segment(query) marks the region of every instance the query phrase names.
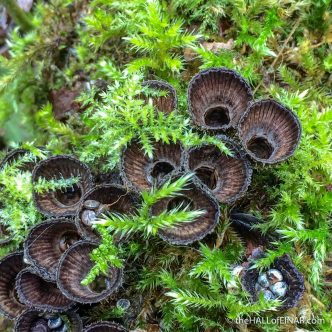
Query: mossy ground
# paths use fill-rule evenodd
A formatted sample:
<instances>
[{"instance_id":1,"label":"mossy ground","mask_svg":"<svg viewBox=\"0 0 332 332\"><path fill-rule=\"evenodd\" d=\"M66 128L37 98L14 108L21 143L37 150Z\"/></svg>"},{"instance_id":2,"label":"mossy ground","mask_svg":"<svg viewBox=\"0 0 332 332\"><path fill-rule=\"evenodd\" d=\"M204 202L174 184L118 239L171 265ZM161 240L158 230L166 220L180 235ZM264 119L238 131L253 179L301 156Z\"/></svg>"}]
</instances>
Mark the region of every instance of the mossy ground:
<instances>
[{"instance_id":1,"label":"mossy ground","mask_svg":"<svg viewBox=\"0 0 332 332\"><path fill-rule=\"evenodd\" d=\"M84 1L53 0L48 2L36 2L29 16L34 27L28 33L16 28L7 35L8 53L0 59L0 136L2 147L22 145L37 154L36 146L43 146L53 154L69 153L88 163L94 171L108 172L117 167L122 149L134 136L139 138L148 154L152 154L151 141L157 138L162 141L180 140L192 146L202 140L191 130L187 109L186 92L190 78L201 69L224 66L236 70L247 79L254 91L255 99L271 97L291 108L299 117L303 130L300 146L293 157L283 163L273 166L255 165L252 184L244 198L230 206L222 205L222 216L219 228L199 244L187 247L168 245L154 236L142 241L145 229L141 230L121 249L127 271L125 288L113 298L87 311L92 320L115 319L133 328L137 326L147 329L160 325L166 331L332 331L331 263L332 157L331 147L332 137L332 6L330 0L260 0L195 0L145 1L141 0L113 1L102 0ZM306 280L306 293L298 307L282 314L266 312L266 303L251 305L245 295L228 293L229 266L244 259L242 243L228 223L231 208L238 208L256 215L265 220L262 229L266 232L277 231L281 237L261 265L267 266L278 256L288 252ZM1 208L0 217L5 226L16 225L11 228L18 247L31 225L42 220L31 204L30 174L16 172L0 177L0 184L8 189L0 192ZM163 79L175 86L179 98L177 115L157 121L135 98L142 81L147 79ZM320 317L324 320L317 324L288 323L280 326L264 322L255 324L233 324L228 321L242 315L246 317L311 317ZM131 299L133 306L132 316L123 314L113 305L120 296ZM106 231L103 235L104 242L113 248ZM3 254L15 248L0 248Z\"/></svg>"}]
</instances>

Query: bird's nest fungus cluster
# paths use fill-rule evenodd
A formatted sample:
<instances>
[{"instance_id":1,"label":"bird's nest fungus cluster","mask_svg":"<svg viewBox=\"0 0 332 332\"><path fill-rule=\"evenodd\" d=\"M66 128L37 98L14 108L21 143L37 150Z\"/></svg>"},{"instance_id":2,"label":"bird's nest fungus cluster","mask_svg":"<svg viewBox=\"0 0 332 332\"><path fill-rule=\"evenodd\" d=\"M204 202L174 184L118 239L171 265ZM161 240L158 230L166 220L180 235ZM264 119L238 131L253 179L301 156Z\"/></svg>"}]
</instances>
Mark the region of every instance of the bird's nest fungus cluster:
<instances>
[{"instance_id":1,"label":"bird's nest fungus cluster","mask_svg":"<svg viewBox=\"0 0 332 332\"><path fill-rule=\"evenodd\" d=\"M231 154L225 154L217 147L208 143L186 149L179 143L164 144L158 141L154 145L153 159L147 156L137 141L132 141L123 152L120 168L120 182L96 184L88 166L71 156L53 156L34 165L31 179L35 184L39 178L51 179L77 177L80 181L67 190L49 191L44 193L34 192L33 196L37 209L48 219L30 230L24 244L24 250L10 254L0 261L0 311L8 317L16 320L16 331L30 331L83 331L82 322L78 314L81 305L97 303L116 292L122 283L123 273L121 269L110 267L107 274L88 286L81 283L93 265L90 256L91 251L98 246L99 236L92 226L98 215L109 212L125 214L134 213L140 203L140 192L162 184L165 180L176 179L186 172L195 172L195 177L179 197L162 199L153 206L150 213L156 215L182 205L197 210L204 210L204 214L190 222L160 230L159 234L162 239L173 244L189 244L202 239L214 230L220 218L219 204L233 203L244 195L251 182L252 166L256 163L273 164L285 160L293 154L300 140L301 128L297 117L286 107L273 100L254 101L252 92L246 81L234 71L222 68L213 68L199 73L191 80L188 91L189 113L196 130L208 132L226 145ZM276 292L283 301L283 309L295 306L304 292L303 276L296 269L287 255L276 260L273 267L279 277L264 286L278 288ZM160 81L147 81L142 84L153 89L167 91L164 96L151 97L156 110L167 113L174 112L177 102L176 91L167 83ZM268 246L270 240L254 233L251 216L237 214L231 218L235 227L243 238L252 236L260 247ZM263 279L258 270L252 269L248 263L240 275L243 285L249 292L254 300L258 299L257 283ZM126 331L123 327L111 322L101 322L85 327L84 331ZM277 281L282 283L279 287L273 286Z\"/></svg>"}]
</instances>

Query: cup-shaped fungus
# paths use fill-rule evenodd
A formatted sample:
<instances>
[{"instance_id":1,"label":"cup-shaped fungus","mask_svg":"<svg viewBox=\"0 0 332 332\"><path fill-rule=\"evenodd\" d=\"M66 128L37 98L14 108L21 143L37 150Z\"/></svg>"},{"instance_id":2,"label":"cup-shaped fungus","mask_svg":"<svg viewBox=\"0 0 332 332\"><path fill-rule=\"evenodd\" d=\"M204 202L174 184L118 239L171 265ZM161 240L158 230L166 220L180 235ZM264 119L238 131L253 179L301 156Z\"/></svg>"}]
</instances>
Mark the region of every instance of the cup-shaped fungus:
<instances>
[{"instance_id":1,"label":"cup-shaped fungus","mask_svg":"<svg viewBox=\"0 0 332 332\"><path fill-rule=\"evenodd\" d=\"M66 251L61 258L57 274L57 283L59 288L66 297L74 301L85 304L99 302L116 292L122 283L122 270L118 268L112 267L109 268L106 275L99 276L93 282L88 285L84 285L81 283L93 266L94 264L90 258L90 255L93 249L97 248L97 244L89 241L78 241Z\"/></svg>"},{"instance_id":2,"label":"cup-shaped fungus","mask_svg":"<svg viewBox=\"0 0 332 332\"><path fill-rule=\"evenodd\" d=\"M34 190L33 195L36 206L39 211L45 215L58 217L63 216L72 216L76 214L78 208L82 198L87 191L92 187L92 176L88 166L76 159L70 156L54 156L38 163L34 169L32 177L33 184L37 183L38 179L41 178L48 180L66 179L76 177L78 178L78 182L70 187L62 190L61 189L53 191L53 190L41 193L39 193Z\"/></svg>"},{"instance_id":3,"label":"cup-shaped fungus","mask_svg":"<svg viewBox=\"0 0 332 332\"><path fill-rule=\"evenodd\" d=\"M198 181L194 179L176 197L165 198L160 200L151 207L151 215L158 215L166 211L170 211L174 209L183 208L194 210L199 210L203 212L203 214L188 222L184 222L177 225L159 230L159 236L166 241L173 244L189 244L202 239L208 234L212 232L218 223L220 215L219 205L217 201Z\"/></svg>"},{"instance_id":4,"label":"cup-shaped fungus","mask_svg":"<svg viewBox=\"0 0 332 332\"><path fill-rule=\"evenodd\" d=\"M15 252L10 254L3 258L0 262L0 313L10 319L14 319L24 311L26 307L19 299L15 287L15 280L17 276L20 272L26 266L23 260L23 252Z\"/></svg>"},{"instance_id":5,"label":"cup-shaped fungus","mask_svg":"<svg viewBox=\"0 0 332 332\"><path fill-rule=\"evenodd\" d=\"M33 309L28 309L21 314L16 321L15 326L15 332L57 332L55 331L64 332L68 331L75 332L80 332L83 330L83 326L82 321L80 317L76 312L72 311L63 312L60 314L55 314L51 312L43 312L37 311Z\"/></svg>"},{"instance_id":6,"label":"cup-shaped fungus","mask_svg":"<svg viewBox=\"0 0 332 332\"><path fill-rule=\"evenodd\" d=\"M28 306L38 310L48 310L54 312L59 312L70 309L74 304L74 302L64 296L58 288L56 284L45 280L40 276L38 275L36 271L31 268L26 268L20 272L17 276L16 281L16 288L20 301Z\"/></svg>"},{"instance_id":7,"label":"cup-shaped fungus","mask_svg":"<svg viewBox=\"0 0 332 332\"><path fill-rule=\"evenodd\" d=\"M189 170L193 171L203 184L211 190L220 203L231 203L235 201L243 195L249 187L251 180L252 170L248 161L239 147L232 140L225 136L221 135L218 137L228 148L233 155L227 155L221 151L217 146L209 144L205 144L189 149L188 154L188 158L186 161L186 166Z\"/></svg>"},{"instance_id":8,"label":"cup-shaped fungus","mask_svg":"<svg viewBox=\"0 0 332 332\"><path fill-rule=\"evenodd\" d=\"M268 271L262 273L257 269L249 267L242 276L241 281L244 288L251 296L253 301L257 301L260 293L262 292L265 299L278 299L282 301L279 310L286 310L296 306L303 295L305 289L303 276L296 268L288 255L285 255L276 259Z\"/></svg>"},{"instance_id":9,"label":"cup-shaped fungus","mask_svg":"<svg viewBox=\"0 0 332 332\"><path fill-rule=\"evenodd\" d=\"M51 219L33 227L28 235L24 245L24 254L29 263L35 268L44 279L51 281L56 281L56 271L60 257L70 246L80 239L76 226L72 221L62 218L57 219Z\"/></svg>"},{"instance_id":10,"label":"cup-shaped fungus","mask_svg":"<svg viewBox=\"0 0 332 332\"><path fill-rule=\"evenodd\" d=\"M201 129L208 130L218 131L236 127L243 113L244 113L252 99L252 93L250 87L243 77L234 71L224 68L211 68L200 72L193 77L189 85L188 96L189 111L195 125Z\"/></svg>"},{"instance_id":11,"label":"cup-shaped fungus","mask_svg":"<svg viewBox=\"0 0 332 332\"><path fill-rule=\"evenodd\" d=\"M94 220L100 216L109 212L124 214L131 214L135 212L138 201L139 201L138 194L125 188L124 186L112 184L104 185L97 186L86 193L76 216L76 224L80 234L84 238L89 240L98 241L99 237L97 233L93 229Z\"/></svg>"},{"instance_id":12,"label":"cup-shaped fungus","mask_svg":"<svg viewBox=\"0 0 332 332\"><path fill-rule=\"evenodd\" d=\"M238 128L238 134L246 151L254 160L268 164L273 164L287 159L294 153L299 143L301 135L301 125L296 115L290 110L274 100L262 100L251 105L241 119Z\"/></svg>"},{"instance_id":13,"label":"cup-shaped fungus","mask_svg":"<svg viewBox=\"0 0 332 332\"><path fill-rule=\"evenodd\" d=\"M140 190L149 190L154 185L156 185L163 181L169 175L179 172L183 166L184 158L184 151L180 144L173 144L175 143L165 144L160 142L154 143L153 157L151 158L143 151L139 144L133 141L125 150L122 157L122 164L121 166L123 178L128 185Z\"/></svg>"}]
</instances>

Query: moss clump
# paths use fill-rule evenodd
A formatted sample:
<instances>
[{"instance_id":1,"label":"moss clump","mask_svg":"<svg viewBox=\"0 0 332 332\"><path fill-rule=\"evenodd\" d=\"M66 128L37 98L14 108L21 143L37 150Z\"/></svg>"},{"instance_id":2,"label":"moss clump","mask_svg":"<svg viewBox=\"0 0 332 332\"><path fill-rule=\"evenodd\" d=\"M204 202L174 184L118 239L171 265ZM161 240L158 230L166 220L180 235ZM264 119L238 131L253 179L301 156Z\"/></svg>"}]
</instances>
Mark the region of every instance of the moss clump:
<instances>
[{"instance_id":1,"label":"moss clump","mask_svg":"<svg viewBox=\"0 0 332 332\"><path fill-rule=\"evenodd\" d=\"M144 1L140 0L118 1L80 1L54 0L49 3L37 2L29 15L33 29L27 32L17 27L6 36L10 55L0 58L0 136L2 145L13 147L20 145L29 150L28 156L11 163L0 171L0 224L15 241L0 248L2 256L20 247L30 227L44 220L32 203L31 170L23 170L20 163L46 157L44 151L54 154L71 154L88 164L95 174L117 171L123 149L134 139L138 139L148 157L153 157L153 142L181 142L186 148L204 143L217 144L222 151L230 153L215 137L192 129L189 116L186 94L189 79L200 70L223 66L238 72L248 80L256 99L274 98L294 112L300 120L302 128L301 142L294 155L284 163L268 166L254 165L252 184L242 198L231 205L221 205L221 221L215 231L198 244L184 247L169 245L153 235L173 218L157 221L151 226L147 221L146 208L159 192L145 193L143 208L133 219L124 220L120 214L108 219L109 227L101 227L101 247L92 256L96 264L90 278L108 268L106 263L123 265L127 273L125 287L117 295L91 309L88 314L94 320L117 319L126 326L148 328L155 324L166 331L261 331L290 331L302 328L311 331L331 331L331 292L330 283L332 180L331 37L332 18L330 1L270 1L233 1L199 0ZM278 307L278 303L259 300L253 304L230 272L232 266L246 260L244 244L229 222L230 212L235 209L254 214L265 222L257 226L264 233L279 234L265 256L254 262L257 267L264 269L284 254L288 254L305 279L306 293L296 308L281 315L296 318L313 316L323 319L314 324L302 324L295 320L282 325L274 325L262 320L245 327L233 320L238 317L278 317L282 314L271 310ZM145 90L142 81L162 79L175 86L178 96L178 109L169 115L156 112L152 104L141 98ZM118 298L129 298L132 304L131 311L119 313L115 305ZM43 183L39 189L55 186L66 186L66 183ZM117 244L119 234L127 240Z\"/></svg>"}]
</instances>

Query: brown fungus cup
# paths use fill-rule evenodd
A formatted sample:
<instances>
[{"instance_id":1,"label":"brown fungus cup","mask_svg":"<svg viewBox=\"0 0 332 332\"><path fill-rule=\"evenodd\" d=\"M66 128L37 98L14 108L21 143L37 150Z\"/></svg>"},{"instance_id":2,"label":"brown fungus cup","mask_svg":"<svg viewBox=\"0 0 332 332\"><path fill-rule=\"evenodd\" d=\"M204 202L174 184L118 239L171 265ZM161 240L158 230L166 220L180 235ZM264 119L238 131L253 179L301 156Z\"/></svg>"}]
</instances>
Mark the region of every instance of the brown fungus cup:
<instances>
[{"instance_id":1,"label":"brown fungus cup","mask_svg":"<svg viewBox=\"0 0 332 332\"><path fill-rule=\"evenodd\" d=\"M247 190L251 181L252 170L249 162L245 157L244 153L236 143L229 138L223 135L217 136L228 148L232 155L227 155L221 151L216 145L206 144L189 149L186 164L187 169L194 172L200 181L211 190L220 203L232 203L242 196Z\"/></svg>"},{"instance_id":2,"label":"brown fungus cup","mask_svg":"<svg viewBox=\"0 0 332 332\"><path fill-rule=\"evenodd\" d=\"M163 113L168 114L175 110L177 103L177 99L176 90L168 83L164 81L160 80L150 80L142 82L142 86L147 88L153 92L151 95L147 93L147 94L142 95L142 99L148 100L151 99L154 107L159 111Z\"/></svg>"},{"instance_id":3,"label":"brown fungus cup","mask_svg":"<svg viewBox=\"0 0 332 332\"><path fill-rule=\"evenodd\" d=\"M97 186L85 194L75 219L75 223L80 234L84 239L95 241L99 241L99 236L93 229L93 223L95 219L105 214L109 213L132 214L135 212L139 201L139 197L137 193L129 190L124 186L113 184L111 184Z\"/></svg>"},{"instance_id":4,"label":"brown fungus cup","mask_svg":"<svg viewBox=\"0 0 332 332\"><path fill-rule=\"evenodd\" d=\"M65 297L57 287L56 283L48 282L38 275L36 271L31 268L26 268L19 273L16 278L16 288L18 296L21 302L25 304L29 307L39 310L47 310L53 312L59 312L67 310L71 308L75 303L69 299Z\"/></svg>"},{"instance_id":5,"label":"brown fungus cup","mask_svg":"<svg viewBox=\"0 0 332 332\"><path fill-rule=\"evenodd\" d=\"M62 293L69 299L76 302L84 304L97 303L105 299L116 291L121 286L123 273L121 269L113 267L110 267L107 272L108 275L97 277L95 281L86 286L81 283L91 269L94 265L90 258L91 251L98 247L96 243L88 241L78 241L66 251L61 258L57 274L57 284Z\"/></svg>"},{"instance_id":6,"label":"brown fungus cup","mask_svg":"<svg viewBox=\"0 0 332 332\"><path fill-rule=\"evenodd\" d=\"M76 213L82 198L87 191L92 187L92 176L88 166L76 159L70 156L54 156L38 163L33 172L32 179L33 184L37 183L39 178L44 178L47 180L65 179L73 177L79 177L79 182L71 187L64 190L49 191L44 193L33 192L33 196L37 209L42 213L47 216L61 217L62 216L74 216Z\"/></svg>"},{"instance_id":7,"label":"brown fungus cup","mask_svg":"<svg viewBox=\"0 0 332 332\"><path fill-rule=\"evenodd\" d=\"M48 322L50 317L55 316L50 312L43 312L37 311L33 309L28 309L21 314L18 318L15 323L15 332L51 332L56 330L50 328ZM82 321L80 317L76 312L72 311L67 311L60 314L60 315L66 322L69 326L67 331L76 332L82 332L83 328Z\"/></svg>"},{"instance_id":8,"label":"brown fungus cup","mask_svg":"<svg viewBox=\"0 0 332 332\"><path fill-rule=\"evenodd\" d=\"M158 215L165 211L169 211L180 206L184 208L187 207L191 210L199 210L204 211L204 213L191 222L185 222L169 228L165 228L159 231L159 236L164 240L172 244L189 244L202 239L214 230L219 220L220 214L219 205L215 198L200 183L197 179L193 179L180 193L178 196L166 198L160 200L151 207L151 215ZM177 177L173 177L172 181L176 180Z\"/></svg>"},{"instance_id":9,"label":"brown fungus cup","mask_svg":"<svg viewBox=\"0 0 332 332\"><path fill-rule=\"evenodd\" d=\"M0 313L6 317L10 319L14 319L23 312L26 308L25 304L20 301L17 295L15 288L15 280L20 271L26 267L25 263L23 261L23 252L15 252L8 255L0 260Z\"/></svg>"},{"instance_id":10,"label":"brown fungus cup","mask_svg":"<svg viewBox=\"0 0 332 332\"><path fill-rule=\"evenodd\" d=\"M152 158L148 157L139 144L133 141L124 151L123 153L121 165L121 172L126 184L139 190L149 190L152 186L160 183L168 176L176 173L180 171L183 165L184 159L184 152L181 145L172 143L168 144L159 142L154 144L153 156Z\"/></svg>"},{"instance_id":11,"label":"brown fungus cup","mask_svg":"<svg viewBox=\"0 0 332 332\"><path fill-rule=\"evenodd\" d=\"M11 164L11 163L16 161L20 158L29 153L29 151L25 149L19 149L16 149L9 151L1 162L0 165L0 172L6 164ZM28 161L30 162L23 163L21 167L20 165L20 170L25 171L32 171L35 165L35 162L33 161Z\"/></svg>"},{"instance_id":12,"label":"brown fungus cup","mask_svg":"<svg viewBox=\"0 0 332 332\"><path fill-rule=\"evenodd\" d=\"M121 177L120 172L117 170L113 170L106 173L98 173L94 175L94 184L97 185L115 184L119 185L123 185L123 181Z\"/></svg>"},{"instance_id":13,"label":"brown fungus cup","mask_svg":"<svg viewBox=\"0 0 332 332\"><path fill-rule=\"evenodd\" d=\"M24 255L27 260L40 275L45 279L49 281L56 281L56 271L60 257L69 247L80 239L76 226L72 221L64 218L58 218L56 219L51 219L37 225L31 229L24 244Z\"/></svg>"},{"instance_id":14,"label":"brown fungus cup","mask_svg":"<svg viewBox=\"0 0 332 332\"><path fill-rule=\"evenodd\" d=\"M128 330L122 326L118 324L113 322L101 321L102 322L97 322L85 327L83 331L84 332L127 332Z\"/></svg>"},{"instance_id":15,"label":"brown fungus cup","mask_svg":"<svg viewBox=\"0 0 332 332\"><path fill-rule=\"evenodd\" d=\"M195 125L201 129L206 130L218 131L236 127L243 113L244 113L252 99L252 92L247 82L237 72L224 68L211 68L200 72L193 77L189 85L188 96L189 111Z\"/></svg>"},{"instance_id":16,"label":"brown fungus cup","mask_svg":"<svg viewBox=\"0 0 332 332\"><path fill-rule=\"evenodd\" d=\"M277 102L273 100L262 100L251 105L241 119L238 128L238 134L243 146L248 154L255 160L267 164L272 164L283 161L293 155L299 143L301 136L301 125L296 115L290 110Z\"/></svg>"},{"instance_id":17,"label":"brown fungus cup","mask_svg":"<svg viewBox=\"0 0 332 332\"><path fill-rule=\"evenodd\" d=\"M280 298L281 304L278 310L287 310L296 306L302 297L305 290L304 281L303 275L300 273L294 265L289 255L285 255L281 257L276 259L270 268L275 269L281 273L284 281L287 285L288 289L286 295ZM255 287L260 274L258 269L255 269L250 266L245 271L241 278L241 282L244 288L251 296L253 301L256 302L258 299L258 295Z\"/></svg>"}]
</instances>

